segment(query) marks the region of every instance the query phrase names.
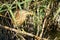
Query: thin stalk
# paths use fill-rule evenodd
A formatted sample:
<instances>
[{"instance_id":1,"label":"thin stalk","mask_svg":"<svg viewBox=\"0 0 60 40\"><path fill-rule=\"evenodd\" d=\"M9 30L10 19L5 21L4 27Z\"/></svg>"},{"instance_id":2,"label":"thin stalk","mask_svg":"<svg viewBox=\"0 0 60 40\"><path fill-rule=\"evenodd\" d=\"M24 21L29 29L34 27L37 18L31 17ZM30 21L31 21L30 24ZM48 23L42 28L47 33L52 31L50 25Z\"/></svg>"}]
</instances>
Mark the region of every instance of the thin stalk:
<instances>
[{"instance_id":1,"label":"thin stalk","mask_svg":"<svg viewBox=\"0 0 60 40\"><path fill-rule=\"evenodd\" d=\"M0 25L0 28L7 29L5 30L13 31L20 34L29 36L34 37L37 39L39 39L41 38L30 33L28 33L24 31L19 30L12 28L11 28L7 26Z\"/></svg>"},{"instance_id":2,"label":"thin stalk","mask_svg":"<svg viewBox=\"0 0 60 40\"><path fill-rule=\"evenodd\" d=\"M15 16L14 16L12 11L9 9L9 11L11 15L14 22L15 23L16 23Z\"/></svg>"},{"instance_id":3,"label":"thin stalk","mask_svg":"<svg viewBox=\"0 0 60 40\"><path fill-rule=\"evenodd\" d=\"M60 7L59 7L55 15L54 14L53 20L55 20L58 15L60 11Z\"/></svg>"},{"instance_id":4,"label":"thin stalk","mask_svg":"<svg viewBox=\"0 0 60 40\"><path fill-rule=\"evenodd\" d=\"M17 6L18 4L19 9L22 9L19 3L20 2L16 2Z\"/></svg>"},{"instance_id":5,"label":"thin stalk","mask_svg":"<svg viewBox=\"0 0 60 40\"><path fill-rule=\"evenodd\" d=\"M15 16L13 14L12 10L11 12L11 6L10 8L8 4L4 4L4 7L5 5L8 9L8 10L10 13L15 24L15 21L16 23Z\"/></svg>"}]
</instances>

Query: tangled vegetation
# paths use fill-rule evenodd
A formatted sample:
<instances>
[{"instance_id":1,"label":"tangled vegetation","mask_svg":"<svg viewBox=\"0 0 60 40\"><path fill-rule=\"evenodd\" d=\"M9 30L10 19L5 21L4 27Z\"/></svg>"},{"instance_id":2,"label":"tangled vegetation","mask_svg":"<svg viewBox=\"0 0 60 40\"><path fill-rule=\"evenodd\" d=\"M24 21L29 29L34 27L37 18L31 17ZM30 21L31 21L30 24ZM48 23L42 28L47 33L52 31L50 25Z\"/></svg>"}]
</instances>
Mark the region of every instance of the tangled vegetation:
<instances>
[{"instance_id":1,"label":"tangled vegetation","mask_svg":"<svg viewBox=\"0 0 60 40\"><path fill-rule=\"evenodd\" d=\"M60 1L58 0L0 0L0 40L60 40Z\"/></svg>"}]
</instances>

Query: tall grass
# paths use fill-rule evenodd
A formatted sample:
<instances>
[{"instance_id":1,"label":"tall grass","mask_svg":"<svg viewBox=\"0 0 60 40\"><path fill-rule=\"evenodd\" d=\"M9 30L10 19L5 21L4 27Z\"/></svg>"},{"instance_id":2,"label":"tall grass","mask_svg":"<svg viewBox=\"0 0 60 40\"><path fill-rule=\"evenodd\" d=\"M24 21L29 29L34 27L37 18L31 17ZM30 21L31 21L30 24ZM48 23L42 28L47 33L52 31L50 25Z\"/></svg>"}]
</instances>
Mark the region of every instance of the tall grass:
<instances>
[{"instance_id":1,"label":"tall grass","mask_svg":"<svg viewBox=\"0 0 60 40\"><path fill-rule=\"evenodd\" d=\"M48 3L51 1L49 0L22 0L18 1L20 0L14 0L16 1L12 1L11 3L7 3L10 1L5 2L0 4L0 14L4 13L4 15L6 11L7 12L8 11L11 16L11 17L14 21L15 23L16 20L14 14L14 10L18 9L22 10L25 9L29 11L33 11L35 15L32 17L31 16L31 20L29 21L24 21L27 23L30 23L35 26L32 26L32 27L34 31L33 35L34 34L38 36L39 36L42 29L42 22L45 15L45 8L46 10ZM25 40L20 34L19 34L21 38L23 38ZM28 26L29 25L25 24L24 26ZM23 29L25 32L24 28ZM20 27L19 29L21 29ZM29 17L29 19L30 19L30 18ZM28 30L29 30L29 29L28 28Z\"/></svg>"}]
</instances>

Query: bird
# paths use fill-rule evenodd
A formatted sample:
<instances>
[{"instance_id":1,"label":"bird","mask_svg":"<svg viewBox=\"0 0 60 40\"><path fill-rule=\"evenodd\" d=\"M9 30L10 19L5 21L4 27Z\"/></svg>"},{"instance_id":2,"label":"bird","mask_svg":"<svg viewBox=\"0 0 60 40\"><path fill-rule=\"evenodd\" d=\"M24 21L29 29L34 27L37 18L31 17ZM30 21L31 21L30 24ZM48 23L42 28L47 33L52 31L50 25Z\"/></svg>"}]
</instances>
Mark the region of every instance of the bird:
<instances>
[{"instance_id":1,"label":"bird","mask_svg":"<svg viewBox=\"0 0 60 40\"><path fill-rule=\"evenodd\" d=\"M28 15L34 15L33 12L28 11L24 10L16 10L14 14L16 22L15 23L12 19L12 22L14 26L14 27L18 27L22 25L27 18Z\"/></svg>"}]
</instances>

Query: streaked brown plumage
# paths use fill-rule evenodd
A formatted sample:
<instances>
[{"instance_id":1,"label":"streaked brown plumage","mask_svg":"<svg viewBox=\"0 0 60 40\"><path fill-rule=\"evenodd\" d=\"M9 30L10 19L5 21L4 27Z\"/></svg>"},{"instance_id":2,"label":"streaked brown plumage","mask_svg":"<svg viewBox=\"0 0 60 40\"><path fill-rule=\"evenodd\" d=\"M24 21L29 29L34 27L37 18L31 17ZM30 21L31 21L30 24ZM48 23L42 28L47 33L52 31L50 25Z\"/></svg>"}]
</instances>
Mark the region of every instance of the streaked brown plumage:
<instances>
[{"instance_id":1,"label":"streaked brown plumage","mask_svg":"<svg viewBox=\"0 0 60 40\"><path fill-rule=\"evenodd\" d=\"M22 26L20 25L25 21L27 16L29 15L33 15L33 13L31 12L25 11L27 10L17 10L14 14L16 21L15 23L13 20L13 25L16 27Z\"/></svg>"}]
</instances>

